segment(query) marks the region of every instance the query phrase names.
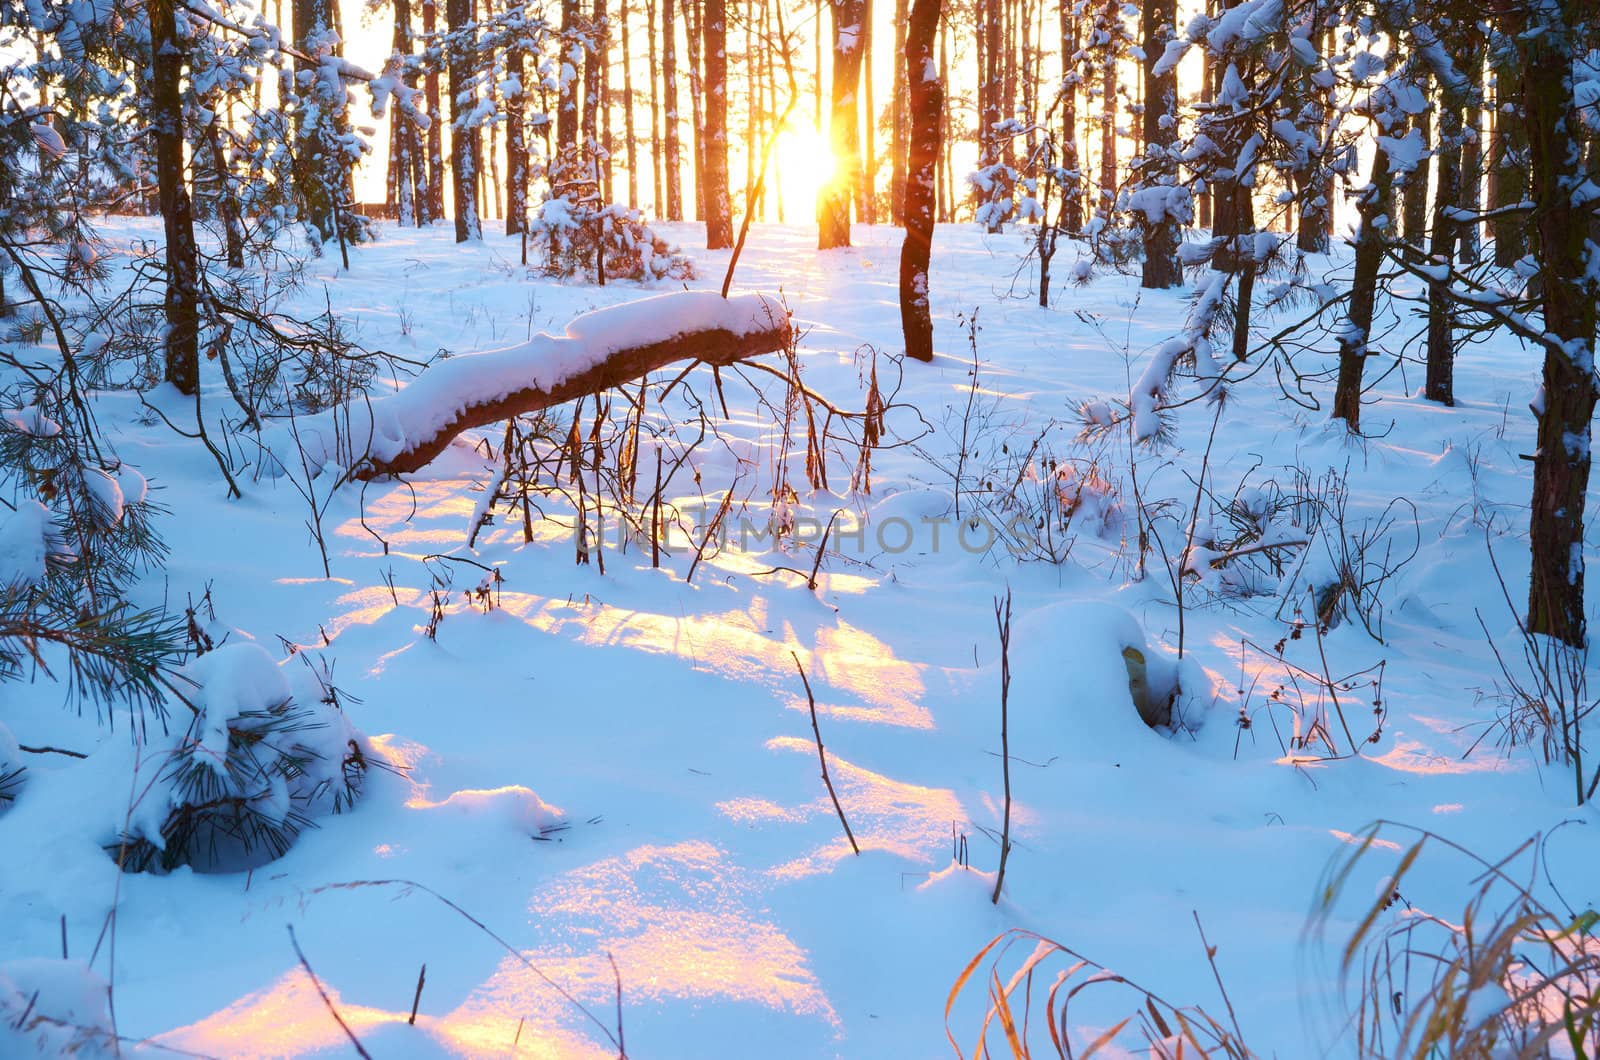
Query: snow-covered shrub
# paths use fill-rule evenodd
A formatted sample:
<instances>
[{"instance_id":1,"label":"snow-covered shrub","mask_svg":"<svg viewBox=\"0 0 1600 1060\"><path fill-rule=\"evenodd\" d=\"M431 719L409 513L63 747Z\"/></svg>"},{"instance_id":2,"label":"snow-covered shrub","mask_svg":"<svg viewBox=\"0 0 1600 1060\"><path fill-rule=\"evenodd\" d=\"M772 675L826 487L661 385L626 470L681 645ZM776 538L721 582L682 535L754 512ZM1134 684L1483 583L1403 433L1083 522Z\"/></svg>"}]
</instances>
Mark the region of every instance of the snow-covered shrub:
<instances>
[{"instance_id":1,"label":"snow-covered shrub","mask_svg":"<svg viewBox=\"0 0 1600 1060\"><path fill-rule=\"evenodd\" d=\"M109 985L82 960L32 958L0 963L0 1055L10 1058L75 1056L93 1057L117 1055L115 1033L110 1012Z\"/></svg>"},{"instance_id":2,"label":"snow-covered shrub","mask_svg":"<svg viewBox=\"0 0 1600 1060\"><path fill-rule=\"evenodd\" d=\"M574 202L568 197L560 196L544 200L538 216L529 225L529 239L544 248L546 268L552 274L566 277L579 276L598 283L613 279L628 279L648 283L664 279L688 279L696 276L692 261L654 232L645 222L641 211L618 204ZM598 250L604 248L603 262Z\"/></svg>"},{"instance_id":3,"label":"snow-covered shrub","mask_svg":"<svg viewBox=\"0 0 1600 1060\"><path fill-rule=\"evenodd\" d=\"M1018 177L1016 168L997 162L980 168L969 174L966 178L974 201L975 221L990 232L999 232L1005 224L1017 217L1018 209L1015 194Z\"/></svg>"},{"instance_id":4,"label":"snow-covered shrub","mask_svg":"<svg viewBox=\"0 0 1600 1060\"><path fill-rule=\"evenodd\" d=\"M165 872L186 864L198 871L234 871L262 864L281 856L316 817L348 808L359 795L369 759L361 737L347 721L326 676L308 665L297 690L284 670L256 643L240 640L204 654L182 670L175 682L192 717L188 727L159 760L160 772L134 808L126 834L109 849L124 870Z\"/></svg>"}]
</instances>

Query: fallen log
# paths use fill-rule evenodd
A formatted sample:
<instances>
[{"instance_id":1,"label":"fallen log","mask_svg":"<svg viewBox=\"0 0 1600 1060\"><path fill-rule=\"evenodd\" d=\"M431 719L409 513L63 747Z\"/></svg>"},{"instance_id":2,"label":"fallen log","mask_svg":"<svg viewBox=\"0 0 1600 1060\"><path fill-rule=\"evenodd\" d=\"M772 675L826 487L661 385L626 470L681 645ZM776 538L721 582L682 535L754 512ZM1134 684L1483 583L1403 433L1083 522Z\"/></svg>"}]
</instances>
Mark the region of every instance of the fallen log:
<instances>
[{"instance_id":1,"label":"fallen log","mask_svg":"<svg viewBox=\"0 0 1600 1060\"><path fill-rule=\"evenodd\" d=\"M313 473L331 464L350 469L353 478L365 479L419 470L436 457L462 432L610 389L679 361L697 361L720 367L786 348L794 338L787 311L778 301L756 293L724 299L716 291L675 292L594 311L571 320L561 337L541 333L526 343L500 350L452 357L434 364L395 394L278 424L263 437L262 474L279 475L296 447Z\"/></svg>"}]
</instances>

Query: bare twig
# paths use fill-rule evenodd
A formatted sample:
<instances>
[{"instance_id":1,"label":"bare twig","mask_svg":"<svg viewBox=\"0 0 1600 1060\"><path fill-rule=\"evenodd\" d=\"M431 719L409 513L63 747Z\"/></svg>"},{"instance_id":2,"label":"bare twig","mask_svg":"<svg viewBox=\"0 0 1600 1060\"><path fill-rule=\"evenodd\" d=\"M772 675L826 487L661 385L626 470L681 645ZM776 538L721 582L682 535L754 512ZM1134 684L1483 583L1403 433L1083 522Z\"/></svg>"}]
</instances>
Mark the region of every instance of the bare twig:
<instances>
[{"instance_id":1,"label":"bare twig","mask_svg":"<svg viewBox=\"0 0 1600 1060\"><path fill-rule=\"evenodd\" d=\"M842 826L855 854L859 855L860 849L853 835L828 773L824 748L818 723L814 697L803 667L797 655L791 651L806 691L812 724L818 751L822 777Z\"/></svg>"},{"instance_id":2,"label":"bare twig","mask_svg":"<svg viewBox=\"0 0 1600 1060\"><path fill-rule=\"evenodd\" d=\"M291 942L299 961L333 1018L349 1039L356 1052L365 1060L372 1060L370 1055L355 1034L339 1014L334 1004L311 967L299 945L292 925L286 925Z\"/></svg>"},{"instance_id":3,"label":"bare twig","mask_svg":"<svg viewBox=\"0 0 1600 1060\"><path fill-rule=\"evenodd\" d=\"M1011 843L1009 834L1012 804L1009 768L1008 700L1010 679L1009 662L1009 643L1011 623L1011 593L1009 587L1004 599L995 599L995 614L1001 649L1001 731L1004 802L999 862L991 902L997 905L1002 889Z\"/></svg>"}]
</instances>

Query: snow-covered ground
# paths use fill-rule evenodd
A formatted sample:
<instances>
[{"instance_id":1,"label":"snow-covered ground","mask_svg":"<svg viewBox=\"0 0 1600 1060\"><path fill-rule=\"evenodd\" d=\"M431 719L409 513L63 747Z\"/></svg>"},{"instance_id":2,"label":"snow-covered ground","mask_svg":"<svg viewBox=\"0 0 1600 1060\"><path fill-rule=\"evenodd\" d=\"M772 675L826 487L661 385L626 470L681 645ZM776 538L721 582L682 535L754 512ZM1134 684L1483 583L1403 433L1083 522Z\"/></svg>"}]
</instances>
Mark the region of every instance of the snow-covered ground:
<instances>
[{"instance_id":1,"label":"snow-covered ground","mask_svg":"<svg viewBox=\"0 0 1600 1060\"><path fill-rule=\"evenodd\" d=\"M30 754L28 787L0 820L0 962L68 953L112 981L118 1033L162 1047L225 1057L347 1052L351 1046L296 957L287 926L331 1001L371 1055L930 1056L946 1053L946 997L967 961L992 937L1015 926L1059 940L1159 993L1225 1011L1197 931L1197 916L1251 1048L1266 1056L1347 1055L1337 950L1400 848L1380 846L1326 943L1304 936L1328 862L1380 817L1432 828L1490 857L1573 816L1584 823L1560 831L1547 849L1568 902L1600 903L1593 812L1573 810L1570 777L1486 735L1500 673L1476 616L1518 665L1515 620L1489 563L1490 545L1515 602L1524 596L1535 354L1506 341L1465 346L1457 363L1459 408L1417 398L1415 364L1385 376L1364 416L1372 438L1356 445L1327 425L1327 382L1308 383L1302 403L1285 398L1271 369L1234 387L1210 442L1215 407L1178 411L1174 437L1130 469L1125 434L1074 446L1080 404L1125 396L1145 357L1182 326L1186 294L1144 292L1118 274L1057 290L1041 310L1017 277L1023 238L940 228L932 289L940 357L896 370L898 230L858 228L855 248L817 254L813 228L756 226L739 268L737 288L784 297L802 328L805 382L844 410L866 402L863 374L877 349L886 391L903 374L868 494L848 492L856 452L829 452L831 491L806 488L802 432L789 475L797 515L860 530L832 541L811 591L814 550L746 536L686 576L695 551L679 536L653 570L649 545L606 537L605 565L576 566L568 508L524 542L520 518L500 517L468 548L469 523L496 465L468 437L411 479L341 488L324 516L332 578L324 578L304 500L287 478L251 480L231 502L205 449L148 420L134 396L100 398L101 418L170 512L157 525L172 548L140 600L181 605L209 590L219 623L280 657L290 649L334 663L348 718L397 772L374 771L353 812L322 819L282 858L246 874L120 875L98 845L121 826L138 778L128 768L128 728L105 734L47 681L0 685L1 717L22 745L105 750L87 761ZM1319 638L1311 627L1283 642L1285 661L1311 674L1365 673L1382 662L1381 697L1368 674L1339 687L1360 757L1308 762L1327 751L1315 742L1296 755L1292 709L1318 698L1274 650L1291 632L1288 607L1265 579L1254 596L1222 582L1188 588L1181 617L1160 548L1138 570L1134 487L1176 557L1200 479L1225 500L1241 489L1346 481L1348 528L1399 569L1382 587L1382 641L1347 620ZM649 290L559 284L518 267L514 241L456 246L443 225L425 233L385 228L345 271L314 261L301 298L314 312L327 300L366 346L420 359L511 346ZM960 463L965 516L1034 443L1106 484L1084 501L1063 563L1017 562L951 517ZM765 526L780 440L773 410L725 370L726 443L703 443L674 498L713 511L738 477L732 525ZM1133 712L1122 651L1143 640L1155 674L1174 659L1182 632L1184 729L1153 732ZM999 646L994 599L1010 588L1012 850L998 906L990 903L1002 813ZM1408 879L1405 899L1458 914L1470 873L1459 860L1425 858ZM854 857L824 786L796 655L812 684L829 771L862 853ZM482 572L430 556L464 557L501 571L504 581L488 612L464 597ZM982 982L950 1014L950 1028L969 1054L983 1016ZM434 577L452 576L447 615L427 638ZM720 285L726 254L699 252L696 287ZM140 222L116 221L114 243L155 234ZM1326 368L1332 341L1301 355L1302 369ZM1126 1013L1085 1014L1083 1039ZM720 419L704 369L688 382ZM407 1026L421 965L427 965L415 1026ZM976 312L977 386L965 322ZM781 406L782 382L750 375ZM688 248L696 226L664 226Z\"/></svg>"}]
</instances>

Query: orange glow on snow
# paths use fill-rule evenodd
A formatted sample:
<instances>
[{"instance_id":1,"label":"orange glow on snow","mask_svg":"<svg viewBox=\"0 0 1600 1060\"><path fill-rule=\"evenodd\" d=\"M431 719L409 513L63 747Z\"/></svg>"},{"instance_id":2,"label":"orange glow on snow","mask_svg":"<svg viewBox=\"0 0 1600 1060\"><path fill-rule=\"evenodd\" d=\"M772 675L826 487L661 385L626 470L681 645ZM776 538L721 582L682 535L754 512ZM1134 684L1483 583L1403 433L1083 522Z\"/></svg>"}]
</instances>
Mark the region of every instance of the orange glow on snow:
<instances>
[{"instance_id":1,"label":"orange glow on snow","mask_svg":"<svg viewBox=\"0 0 1600 1060\"><path fill-rule=\"evenodd\" d=\"M831 754L827 757L829 772L860 848L885 851L919 863L932 864L948 856L952 823L963 824L968 816L953 791L943 788L926 787L889 778ZM837 861L853 856L847 839L841 834L819 848L769 871L776 878L791 880L829 872ZM802 806L786 811L781 820L792 820L791 814L834 817L834 810L825 790L817 779L817 796ZM815 743L798 737L780 737L768 742L768 748L809 756L815 766ZM753 809L745 799L719 806L730 818ZM1013 808L1014 821L1020 820L1018 808Z\"/></svg>"}]
</instances>

